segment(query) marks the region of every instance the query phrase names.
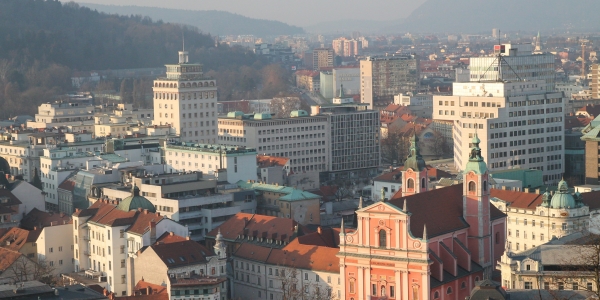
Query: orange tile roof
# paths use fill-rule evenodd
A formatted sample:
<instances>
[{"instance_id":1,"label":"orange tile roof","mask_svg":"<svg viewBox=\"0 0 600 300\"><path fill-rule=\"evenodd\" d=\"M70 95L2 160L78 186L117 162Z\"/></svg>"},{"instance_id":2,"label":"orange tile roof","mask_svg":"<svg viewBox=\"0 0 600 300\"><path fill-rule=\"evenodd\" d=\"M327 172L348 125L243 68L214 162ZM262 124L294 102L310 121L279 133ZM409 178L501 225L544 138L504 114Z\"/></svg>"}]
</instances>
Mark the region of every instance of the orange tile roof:
<instances>
[{"instance_id":1,"label":"orange tile roof","mask_svg":"<svg viewBox=\"0 0 600 300\"><path fill-rule=\"evenodd\" d=\"M117 208L117 204L114 202L99 200L87 209L76 211L74 215L77 216L91 216L87 221L113 227L120 226L129 226L125 231L139 234L143 234L148 231L150 222L159 222L165 218L158 213L146 212L148 211L134 210L125 212Z\"/></svg>"},{"instance_id":2,"label":"orange tile roof","mask_svg":"<svg viewBox=\"0 0 600 300\"><path fill-rule=\"evenodd\" d=\"M230 218L217 228L215 228L205 236L214 238L217 235L219 228L224 239L232 241L237 240L240 235L253 236L260 238L279 240L289 242L295 234L294 226L298 226L300 230L307 232L305 227L291 219L255 214L239 213Z\"/></svg>"},{"instance_id":3,"label":"orange tile roof","mask_svg":"<svg viewBox=\"0 0 600 300\"><path fill-rule=\"evenodd\" d=\"M0 247L0 272L4 271L8 268L18 259L23 255L22 253L8 249Z\"/></svg>"},{"instance_id":4,"label":"orange tile roof","mask_svg":"<svg viewBox=\"0 0 600 300\"><path fill-rule=\"evenodd\" d=\"M422 237L424 225L426 224L428 236L431 237L470 227L463 217L463 183L451 186L420 193L405 197L402 197L401 193L396 193L389 202L402 210L404 203L406 199L407 209L411 214L410 223L410 230L414 237ZM495 207L494 205L490 204L490 216L492 220L507 216Z\"/></svg>"},{"instance_id":5,"label":"orange tile roof","mask_svg":"<svg viewBox=\"0 0 600 300\"><path fill-rule=\"evenodd\" d=\"M62 213L52 213L41 211L34 207L23 219L21 222L21 227L28 229L41 228L55 225L72 224L72 219L70 215Z\"/></svg>"},{"instance_id":6,"label":"orange tile roof","mask_svg":"<svg viewBox=\"0 0 600 300\"><path fill-rule=\"evenodd\" d=\"M144 281L143 277L142 276L142 280L138 281L138 282L135 287L134 290L138 291L145 290L147 291L147 288L151 288L153 294L158 294L163 292L167 292L166 287L167 286L157 285L159 284L154 284Z\"/></svg>"},{"instance_id":7,"label":"orange tile roof","mask_svg":"<svg viewBox=\"0 0 600 300\"><path fill-rule=\"evenodd\" d=\"M281 167L285 166L288 162L290 158L274 156L261 155L257 155L257 164L259 168L266 167L277 166L281 166Z\"/></svg>"},{"instance_id":8,"label":"orange tile roof","mask_svg":"<svg viewBox=\"0 0 600 300\"><path fill-rule=\"evenodd\" d=\"M184 237L177 235L173 234L173 232L165 232L159 237L158 237L156 241L162 243L167 244L177 242L185 241L188 240Z\"/></svg>"},{"instance_id":9,"label":"orange tile roof","mask_svg":"<svg viewBox=\"0 0 600 300\"><path fill-rule=\"evenodd\" d=\"M339 247L339 238L340 228L333 228L319 227L316 232L310 233L297 237L296 239L300 244L305 245L321 246L328 247L332 248Z\"/></svg>"},{"instance_id":10,"label":"orange tile roof","mask_svg":"<svg viewBox=\"0 0 600 300\"><path fill-rule=\"evenodd\" d=\"M33 230L28 230L15 227L12 228L1 237L0 238L0 247L16 251L19 251L27 243L31 243L36 242L41 232L41 229Z\"/></svg>"}]
</instances>

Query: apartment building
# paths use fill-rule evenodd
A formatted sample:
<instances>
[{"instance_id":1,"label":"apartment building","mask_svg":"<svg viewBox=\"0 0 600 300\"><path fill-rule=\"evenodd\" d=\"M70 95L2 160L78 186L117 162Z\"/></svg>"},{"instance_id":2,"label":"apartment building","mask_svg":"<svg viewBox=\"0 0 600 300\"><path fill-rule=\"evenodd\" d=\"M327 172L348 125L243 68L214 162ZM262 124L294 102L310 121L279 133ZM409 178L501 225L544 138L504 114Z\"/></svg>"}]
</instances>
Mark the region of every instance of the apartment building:
<instances>
[{"instance_id":1,"label":"apartment building","mask_svg":"<svg viewBox=\"0 0 600 300\"><path fill-rule=\"evenodd\" d=\"M43 132L35 132L31 130L21 130L13 129L0 134L0 157L4 158L10 166L10 175L22 175L24 180L32 182L36 168L40 171L40 157L43 156L43 149L50 148L62 143L64 135L59 133Z\"/></svg>"},{"instance_id":2,"label":"apartment building","mask_svg":"<svg viewBox=\"0 0 600 300\"><path fill-rule=\"evenodd\" d=\"M156 79L153 84L154 100L154 125L169 125L174 128L175 134L180 136L181 141L201 143L216 143L217 133L217 87L216 80L204 76L201 64L188 63L188 51L179 51L179 64L167 65L166 77Z\"/></svg>"},{"instance_id":3,"label":"apartment building","mask_svg":"<svg viewBox=\"0 0 600 300\"><path fill-rule=\"evenodd\" d=\"M552 53L533 54L533 46L530 44L502 44L494 46L494 54L486 57L474 57L470 58L470 81L495 81L502 80L507 81L542 80L547 84L543 87L545 92L551 92L555 91L555 57Z\"/></svg>"},{"instance_id":4,"label":"apartment building","mask_svg":"<svg viewBox=\"0 0 600 300\"><path fill-rule=\"evenodd\" d=\"M290 167L292 172L322 172L328 170L329 156L329 125L327 116L310 116L304 111L296 111L291 118L274 118L269 114L244 114L240 112L230 112L227 117L219 117L219 144L254 149L260 154L290 158ZM247 178L255 178L255 175ZM256 166L256 160L253 165Z\"/></svg>"},{"instance_id":5,"label":"apartment building","mask_svg":"<svg viewBox=\"0 0 600 300\"><path fill-rule=\"evenodd\" d=\"M492 190L493 201L491 203L507 214L507 250L516 253L523 252L550 241L555 238L561 238L570 234L590 230L595 233L600 227L599 213L600 207L595 201L600 193L597 191L578 194L569 194L569 187L565 181L559 181L557 192L533 193L526 193L514 191L496 189Z\"/></svg>"},{"instance_id":6,"label":"apartment building","mask_svg":"<svg viewBox=\"0 0 600 300\"><path fill-rule=\"evenodd\" d=\"M320 70L323 68L329 68L334 66L334 53L333 49L329 48L316 48L318 49L314 49L312 54L313 56L312 60L313 62L312 69L315 70Z\"/></svg>"},{"instance_id":7,"label":"apartment building","mask_svg":"<svg viewBox=\"0 0 600 300\"><path fill-rule=\"evenodd\" d=\"M41 104L38 108L38 112L35 116L35 121L31 121L27 122L27 127L30 128L41 129L58 127L72 125L78 125L82 124L87 125L93 125L94 122L93 117L95 109L92 103L92 99L86 99L88 98L82 100L78 99L59 101L52 103L47 103Z\"/></svg>"},{"instance_id":8,"label":"apartment building","mask_svg":"<svg viewBox=\"0 0 600 300\"><path fill-rule=\"evenodd\" d=\"M491 171L519 168L524 169L537 169L543 171L543 180L548 184L557 184L564 172L564 120L565 100L561 92L547 92L547 83L541 79L531 81L505 82L475 82L453 83L453 96L434 96L433 119L450 120L454 122L453 134L454 140L454 161L456 166L463 166L470 154L470 141L476 131L481 139L482 153Z\"/></svg>"},{"instance_id":9,"label":"apartment building","mask_svg":"<svg viewBox=\"0 0 600 300\"><path fill-rule=\"evenodd\" d=\"M166 173L177 172L194 172L199 171L205 174L213 176L218 176L220 170L227 170L226 174L226 178L217 178L221 181L226 181L231 183L235 183L241 180L256 180L256 157L257 153L256 148L240 146L207 145L187 143L165 143L163 148L165 169Z\"/></svg>"},{"instance_id":10,"label":"apartment building","mask_svg":"<svg viewBox=\"0 0 600 300\"><path fill-rule=\"evenodd\" d=\"M332 42L332 47L334 51L335 55L340 56L346 57L350 57L358 55L360 42L354 39L349 39L342 37L343 38L334 39Z\"/></svg>"},{"instance_id":11,"label":"apartment building","mask_svg":"<svg viewBox=\"0 0 600 300\"><path fill-rule=\"evenodd\" d=\"M370 56L360 61L360 89L361 101L368 104L371 110L375 106L385 106L394 101L394 96L403 93L410 92L414 92L418 89L420 80L419 69L419 60L415 55L405 56L394 56Z\"/></svg>"},{"instance_id":12,"label":"apartment building","mask_svg":"<svg viewBox=\"0 0 600 300\"><path fill-rule=\"evenodd\" d=\"M128 266L128 258L136 254L138 250L155 243L157 238L166 232L170 232L187 238L188 228L157 213L153 204L139 194L139 190L134 186L130 196L119 202L105 200L97 201L87 209L82 210L78 209L73 216L73 227L74 263L76 272L85 270L87 275L102 278L107 284L107 290L120 295L127 295L128 281L131 277Z\"/></svg>"}]
</instances>

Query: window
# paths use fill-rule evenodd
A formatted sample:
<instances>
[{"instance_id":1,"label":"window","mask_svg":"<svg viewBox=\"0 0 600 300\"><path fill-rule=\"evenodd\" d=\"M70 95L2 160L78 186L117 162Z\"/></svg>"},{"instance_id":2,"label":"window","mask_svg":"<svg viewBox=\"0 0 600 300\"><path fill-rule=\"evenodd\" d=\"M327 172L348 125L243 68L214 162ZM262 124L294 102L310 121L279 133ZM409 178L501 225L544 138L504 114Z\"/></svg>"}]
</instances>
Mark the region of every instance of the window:
<instances>
[{"instance_id":1,"label":"window","mask_svg":"<svg viewBox=\"0 0 600 300\"><path fill-rule=\"evenodd\" d=\"M395 296L395 288L394 286L390 286L390 298L394 298Z\"/></svg>"},{"instance_id":2,"label":"window","mask_svg":"<svg viewBox=\"0 0 600 300\"><path fill-rule=\"evenodd\" d=\"M545 290L549 290L550 289L550 285L549 282L544 282L544 288Z\"/></svg>"},{"instance_id":3,"label":"window","mask_svg":"<svg viewBox=\"0 0 600 300\"><path fill-rule=\"evenodd\" d=\"M355 279L350 279L349 284L349 292L352 294L356 293L355 292Z\"/></svg>"},{"instance_id":4,"label":"window","mask_svg":"<svg viewBox=\"0 0 600 300\"><path fill-rule=\"evenodd\" d=\"M452 289L453 288L449 287L447 289L447 294L452 294Z\"/></svg>"},{"instance_id":5,"label":"window","mask_svg":"<svg viewBox=\"0 0 600 300\"><path fill-rule=\"evenodd\" d=\"M461 284L461 289L465 289L466 287L466 283L464 280Z\"/></svg>"},{"instance_id":6,"label":"window","mask_svg":"<svg viewBox=\"0 0 600 300\"><path fill-rule=\"evenodd\" d=\"M373 296L376 296L377 294L377 286L376 284L372 284L372 292Z\"/></svg>"},{"instance_id":7,"label":"window","mask_svg":"<svg viewBox=\"0 0 600 300\"><path fill-rule=\"evenodd\" d=\"M578 282L573 282L572 285L572 290L578 290Z\"/></svg>"},{"instance_id":8,"label":"window","mask_svg":"<svg viewBox=\"0 0 600 300\"><path fill-rule=\"evenodd\" d=\"M592 282L587 282L587 291L593 291L593 286Z\"/></svg>"},{"instance_id":9,"label":"window","mask_svg":"<svg viewBox=\"0 0 600 300\"><path fill-rule=\"evenodd\" d=\"M564 283L563 282L559 282L558 285L558 290L564 290Z\"/></svg>"},{"instance_id":10,"label":"window","mask_svg":"<svg viewBox=\"0 0 600 300\"><path fill-rule=\"evenodd\" d=\"M414 180L411 178L410 177L407 181L407 188L411 189L414 188Z\"/></svg>"},{"instance_id":11,"label":"window","mask_svg":"<svg viewBox=\"0 0 600 300\"><path fill-rule=\"evenodd\" d=\"M474 181L470 181L468 185L468 191L475 191L476 189L476 185Z\"/></svg>"},{"instance_id":12,"label":"window","mask_svg":"<svg viewBox=\"0 0 600 300\"><path fill-rule=\"evenodd\" d=\"M387 232L384 230L382 228L379 232L379 247L387 247L386 238Z\"/></svg>"},{"instance_id":13,"label":"window","mask_svg":"<svg viewBox=\"0 0 600 300\"><path fill-rule=\"evenodd\" d=\"M434 299L439 299L440 296L438 291L435 291L434 294Z\"/></svg>"},{"instance_id":14,"label":"window","mask_svg":"<svg viewBox=\"0 0 600 300\"><path fill-rule=\"evenodd\" d=\"M532 282L525 282L524 285L524 289L532 289Z\"/></svg>"}]
</instances>

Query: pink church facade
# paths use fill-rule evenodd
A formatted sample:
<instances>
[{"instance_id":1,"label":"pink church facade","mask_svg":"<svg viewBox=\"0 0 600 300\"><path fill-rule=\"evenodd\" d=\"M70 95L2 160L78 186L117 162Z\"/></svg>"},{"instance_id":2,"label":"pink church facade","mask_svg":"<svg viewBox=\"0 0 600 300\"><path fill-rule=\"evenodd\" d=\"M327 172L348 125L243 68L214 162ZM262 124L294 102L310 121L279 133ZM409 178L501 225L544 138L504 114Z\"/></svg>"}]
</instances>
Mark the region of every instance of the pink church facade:
<instances>
[{"instance_id":1,"label":"pink church facade","mask_svg":"<svg viewBox=\"0 0 600 300\"><path fill-rule=\"evenodd\" d=\"M427 169L418 152L415 138L402 175L402 189L388 201L378 203L357 210L357 230L340 234L340 250L337 256L340 260L340 271L344 283L345 299L352 300L387 299L465 299L474 287L476 281L491 278L493 269L503 253L506 239L506 215L489 203L489 174L478 149L478 138L473 139L474 147L463 177L464 184L428 191Z\"/></svg>"}]
</instances>

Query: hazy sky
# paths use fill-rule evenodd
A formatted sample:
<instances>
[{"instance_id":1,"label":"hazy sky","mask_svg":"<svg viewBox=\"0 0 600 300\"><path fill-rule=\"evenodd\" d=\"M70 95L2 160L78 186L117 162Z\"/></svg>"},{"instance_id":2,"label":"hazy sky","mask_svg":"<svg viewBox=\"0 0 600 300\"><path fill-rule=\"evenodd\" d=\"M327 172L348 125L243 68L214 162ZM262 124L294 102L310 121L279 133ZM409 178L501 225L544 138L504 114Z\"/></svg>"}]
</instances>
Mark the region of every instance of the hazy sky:
<instances>
[{"instance_id":1,"label":"hazy sky","mask_svg":"<svg viewBox=\"0 0 600 300\"><path fill-rule=\"evenodd\" d=\"M81 0L73 0L76 2L115 5L133 5L195 10L223 10L254 18L277 20L293 25L302 26L312 25L324 21L346 19L379 20L392 20L405 17L426 0L305 0L214 0L210 1L202 0Z\"/></svg>"}]
</instances>

